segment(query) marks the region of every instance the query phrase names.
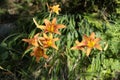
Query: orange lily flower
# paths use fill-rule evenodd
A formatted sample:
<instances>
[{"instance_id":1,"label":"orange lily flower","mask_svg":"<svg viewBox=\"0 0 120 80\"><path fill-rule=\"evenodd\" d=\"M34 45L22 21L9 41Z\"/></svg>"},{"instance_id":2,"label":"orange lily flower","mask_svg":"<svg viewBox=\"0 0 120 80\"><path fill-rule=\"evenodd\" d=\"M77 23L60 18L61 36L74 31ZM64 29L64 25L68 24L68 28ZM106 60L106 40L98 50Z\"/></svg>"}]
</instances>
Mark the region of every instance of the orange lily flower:
<instances>
[{"instance_id":1,"label":"orange lily flower","mask_svg":"<svg viewBox=\"0 0 120 80\"><path fill-rule=\"evenodd\" d=\"M32 51L31 56L35 56L36 57L36 61L39 62L40 58L40 57L44 57L46 59L49 57L45 54L46 52L47 51L39 47L35 47L33 50L33 53Z\"/></svg>"},{"instance_id":2,"label":"orange lily flower","mask_svg":"<svg viewBox=\"0 0 120 80\"><path fill-rule=\"evenodd\" d=\"M86 54L88 57L90 53L93 48L97 48L98 50L102 50L102 48L101 48L99 43L100 39L101 38L95 38L95 33L93 31L90 36L89 38L88 36L84 35L84 37L83 37L86 43L87 51L86 50Z\"/></svg>"},{"instance_id":3,"label":"orange lily flower","mask_svg":"<svg viewBox=\"0 0 120 80\"><path fill-rule=\"evenodd\" d=\"M66 27L62 24L56 24L56 18L54 18L51 23L49 20L45 19L44 21L46 26L45 31L45 32L49 32L58 34L62 34L57 30L63 28L64 28Z\"/></svg>"},{"instance_id":4,"label":"orange lily flower","mask_svg":"<svg viewBox=\"0 0 120 80\"><path fill-rule=\"evenodd\" d=\"M40 25L36 22L34 18L33 19L34 23L36 24L37 28L39 28L43 30L44 30L45 33L49 32L58 34L62 34L57 30L59 29L64 28L66 27L62 24L56 24L56 18L53 19L51 23L50 21L46 19L44 20L45 26L41 25Z\"/></svg>"},{"instance_id":5,"label":"orange lily flower","mask_svg":"<svg viewBox=\"0 0 120 80\"><path fill-rule=\"evenodd\" d=\"M58 7L61 5L56 5L49 7L50 8L50 12L56 12L54 13L59 14L59 11L61 11L61 8Z\"/></svg>"},{"instance_id":6,"label":"orange lily flower","mask_svg":"<svg viewBox=\"0 0 120 80\"><path fill-rule=\"evenodd\" d=\"M84 41L78 42L80 41L76 40L75 43L78 44L70 49L74 50L78 49L79 50L86 51L84 50L85 44L85 42Z\"/></svg>"},{"instance_id":7,"label":"orange lily flower","mask_svg":"<svg viewBox=\"0 0 120 80\"><path fill-rule=\"evenodd\" d=\"M60 40L58 38L54 38L53 40L53 35L51 33L48 37L45 33L43 33L43 37L40 37L39 40L40 40L39 43L45 48L52 47L58 50L57 46L55 45L55 41Z\"/></svg>"},{"instance_id":8,"label":"orange lily flower","mask_svg":"<svg viewBox=\"0 0 120 80\"><path fill-rule=\"evenodd\" d=\"M37 33L33 38L29 39L23 39L21 40L29 43L29 44L35 46L39 46L38 43L38 39L39 33Z\"/></svg>"}]
</instances>

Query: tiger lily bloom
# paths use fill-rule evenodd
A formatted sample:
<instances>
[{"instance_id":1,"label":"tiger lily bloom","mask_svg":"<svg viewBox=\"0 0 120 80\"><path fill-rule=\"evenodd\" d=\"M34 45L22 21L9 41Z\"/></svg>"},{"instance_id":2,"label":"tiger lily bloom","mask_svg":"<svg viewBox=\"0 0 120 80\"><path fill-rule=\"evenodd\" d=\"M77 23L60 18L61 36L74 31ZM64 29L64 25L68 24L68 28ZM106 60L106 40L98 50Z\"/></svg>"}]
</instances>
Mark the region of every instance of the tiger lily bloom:
<instances>
[{"instance_id":1,"label":"tiger lily bloom","mask_svg":"<svg viewBox=\"0 0 120 80\"><path fill-rule=\"evenodd\" d=\"M50 21L46 19L44 20L45 26L41 25L40 25L36 22L34 18L33 19L34 23L36 24L37 28L39 28L43 30L44 30L45 33L49 32L52 33L61 34L58 30L58 29L65 28L65 25L61 24L56 24L56 18L53 19L51 23Z\"/></svg>"},{"instance_id":2,"label":"tiger lily bloom","mask_svg":"<svg viewBox=\"0 0 120 80\"><path fill-rule=\"evenodd\" d=\"M53 35L51 33L48 37L45 33L43 33L43 37L41 37L39 38L39 42L41 45L42 46L45 48L52 47L56 49L57 51L58 49L56 45L55 46L55 41L60 40L58 38L54 38L53 40Z\"/></svg>"},{"instance_id":3,"label":"tiger lily bloom","mask_svg":"<svg viewBox=\"0 0 120 80\"><path fill-rule=\"evenodd\" d=\"M87 49L86 54L88 57L90 53L93 48L97 48L98 50L102 50L101 45L100 47L99 41L102 39L98 38L95 38L95 33L93 31L89 37L85 35L83 36L85 37L83 37L86 43L86 47Z\"/></svg>"},{"instance_id":4,"label":"tiger lily bloom","mask_svg":"<svg viewBox=\"0 0 120 80\"><path fill-rule=\"evenodd\" d=\"M52 12L56 12L54 13L59 14L59 11L61 11L61 8L58 7L61 5L53 5L55 6L50 6L49 8L51 13Z\"/></svg>"},{"instance_id":5,"label":"tiger lily bloom","mask_svg":"<svg viewBox=\"0 0 120 80\"><path fill-rule=\"evenodd\" d=\"M78 40L75 41L76 45L77 46L72 47L71 50L77 50L75 49L85 51L84 49L85 45L84 41L79 42Z\"/></svg>"},{"instance_id":6,"label":"tiger lily bloom","mask_svg":"<svg viewBox=\"0 0 120 80\"><path fill-rule=\"evenodd\" d=\"M38 39L39 33L37 33L33 38L29 39L23 39L21 40L29 43L29 44L35 46L39 46L38 43Z\"/></svg>"},{"instance_id":7,"label":"tiger lily bloom","mask_svg":"<svg viewBox=\"0 0 120 80\"><path fill-rule=\"evenodd\" d=\"M41 48L42 47L34 47L33 52L32 51L31 56L35 56L36 57L36 61L39 62L40 58L40 57L44 57L46 59L49 57L45 54L46 52L46 50Z\"/></svg>"}]
</instances>

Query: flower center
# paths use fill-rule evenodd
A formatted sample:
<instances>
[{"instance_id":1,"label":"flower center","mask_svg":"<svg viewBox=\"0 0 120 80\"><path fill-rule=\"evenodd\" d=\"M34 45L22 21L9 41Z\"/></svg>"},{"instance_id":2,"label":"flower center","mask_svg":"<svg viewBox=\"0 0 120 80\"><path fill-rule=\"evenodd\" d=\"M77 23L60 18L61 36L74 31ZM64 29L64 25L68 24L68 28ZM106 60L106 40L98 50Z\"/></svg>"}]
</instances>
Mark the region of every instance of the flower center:
<instances>
[{"instance_id":1,"label":"flower center","mask_svg":"<svg viewBox=\"0 0 120 80\"><path fill-rule=\"evenodd\" d=\"M58 7L53 7L52 10L53 8L53 12L54 12L58 11Z\"/></svg>"},{"instance_id":2,"label":"flower center","mask_svg":"<svg viewBox=\"0 0 120 80\"><path fill-rule=\"evenodd\" d=\"M50 25L47 30L50 32L54 32L54 25Z\"/></svg>"},{"instance_id":3,"label":"flower center","mask_svg":"<svg viewBox=\"0 0 120 80\"><path fill-rule=\"evenodd\" d=\"M87 46L92 48L93 46L94 48L95 42L93 41L88 41L88 42Z\"/></svg>"},{"instance_id":4,"label":"flower center","mask_svg":"<svg viewBox=\"0 0 120 80\"><path fill-rule=\"evenodd\" d=\"M51 46L52 44L52 40L48 40L47 43L48 46Z\"/></svg>"},{"instance_id":5,"label":"flower center","mask_svg":"<svg viewBox=\"0 0 120 80\"><path fill-rule=\"evenodd\" d=\"M39 48L37 48L35 52L35 56L37 57L41 57L43 55L44 51L43 49Z\"/></svg>"}]
</instances>

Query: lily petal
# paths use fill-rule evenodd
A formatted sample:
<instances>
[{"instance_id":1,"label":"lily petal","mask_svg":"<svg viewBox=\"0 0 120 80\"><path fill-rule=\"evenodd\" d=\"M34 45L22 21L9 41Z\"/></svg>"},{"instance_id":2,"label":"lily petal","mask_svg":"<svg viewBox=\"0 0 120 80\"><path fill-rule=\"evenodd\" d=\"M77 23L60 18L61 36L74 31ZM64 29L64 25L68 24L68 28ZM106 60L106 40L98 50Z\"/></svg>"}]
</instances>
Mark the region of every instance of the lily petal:
<instances>
[{"instance_id":1,"label":"lily petal","mask_svg":"<svg viewBox=\"0 0 120 80\"><path fill-rule=\"evenodd\" d=\"M102 49L100 45L98 43L97 45L96 43L95 48L97 48L97 49L102 51Z\"/></svg>"},{"instance_id":2,"label":"lily petal","mask_svg":"<svg viewBox=\"0 0 120 80\"><path fill-rule=\"evenodd\" d=\"M55 31L53 32L60 35L62 34L57 30Z\"/></svg>"},{"instance_id":3,"label":"lily petal","mask_svg":"<svg viewBox=\"0 0 120 80\"><path fill-rule=\"evenodd\" d=\"M56 23L56 18L53 18L52 23L54 26Z\"/></svg>"},{"instance_id":4,"label":"lily petal","mask_svg":"<svg viewBox=\"0 0 120 80\"><path fill-rule=\"evenodd\" d=\"M71 48L71 50L75 50L78 49L77 46L75 46Z\"/></svg>"},{"instance_id":5,"label":"lily petal","mask_svg":"<svg viewBox=\"0 0 120 80\"><path fill-rule=\"evenodd\" d=\"M96 38L94 41L95 43L99 43L99 42L101 39L100 38Z\"/></svg>"},{"instance_id":6,"label":"lily petal","mask_svg":"<svg viewBox=\"0 0 120 80\"><path fill-rule=\"evenodd\" d=\"M58 24L57 23L56 28L61 29L61 28L65 28L66 26L62 24Z\"/></svg>"},{"instance_id":7,"label":"lily petal","mask_svg":"<svg viewBox=\"0 0 120 80\"><path fill-rule=\"evenodd\" d=\"M49 38L52 39L53 39L53 36L51 32Z\"/></svg>"},{"instance_id":8,"label":"lily petal","mask_svg":"<svg viewBox=\"0 0 120 80\"><path fill-rule=\"evenodd\" d=\"M48 56L45 54L43 54L43 57L47 59L48 59Z\"/></svg>"},{"instance_id":9,"label":"lily petal","mask_svg":"<svg viewBox=\"0 0 120 80\"><path fill-rule=\"evenodd\" d=\"M77 40L74 42L77 44L81 43Z\"/></svg>"},{"instance_id":10,"label":"lily petal","mask_svg":"<svg viewBox=\"0 0 120 80\"><path fill-rule=\"evenodd\" d=\"M88 57L90 53L92 49L93 48L87 48L86 54Z\"/></svg>"},{"instance_id":11,"label":"lily petal","mask_svg":"<svg viewBox=\"0 0 120 80\"><path fill-rule=\"evenodd\" d=\"M93 31L90 36L91 39L94 39L95 37L95 33Z\"/></svg>"},{"instance_id":12,"label":"lily petal","mask_svg":"<svg viewBox=\"0 0 120 80\"><path fill-rule=\"evenodd\" d=\"M59 7L61 5L56 5L56 7Z\"/></svg>"},{"instance_id":13,"label":"lily petal","mask_svg":"<svg viewBox=\"0 0 120 80\"><path fill-rule=\"evenodd\" d=\"M32 39L22 39L22 41L26 42L34 46L38 46L38 44L36 40Z\"/></svg>"},{"instance_id":14,"label":"lily petal","mask_svg":"<svg viewBox=\"0 0 120 80\"><path fill-rule=\"evenodd\" d=\"M40 33L36 33L38 34L35 34L34 38L38 38L38 37Z\"/></svg>"},{"instance_id":15,"label":"lily petal","mask_svg":"<svg viewBox=\"0 0 120 80\"><path fill-rule=\"evenodd\" d=\"M54 44L52 44L51 47L56 48L54 49L58 50L57 46Z\"/></svg>"},{"instance_id":16,"label":"lily petal","mask_svg":"<svg viewBox=\"0 0 120 80\"><path fill-rule=\"evenodd\" d=\"M49 26L51 23L49 20L45 19L44 22L46 26Z\"/></svg>"},{"instance_id":17,"label":"lily petal","mask_svg":"<svg viewBox=\"0 0 120 80\"><path fill-rule=\"evenodd\" d=\"M43 37L46 38L48 38L48 36L44 33L43 32Z\"/></svg>"},{"instance_id":18,"label":"lily petal","mask_svg":"<svg viewBox=\"0 0 120 80\"><path fill-rule=\"evenodd\" d=\"M89 39L87 35L84 35L83 38L85 41L88 41Z\"/></svg>"},{"instance_id":19,"label":"lily petal","mask_svg":"<svg viewBox=\"0 0 120 80\"><path fill-rule=\"evenodd\" d=\"M44 29L45 27L46 26L40 25L38 24L34 18L33 17L33 21L37 27L37 28Z\"/></svg>"},{"instance_id":20,"label":"lily petal","mask_svg":"<svg viewBox=\"0 0 120 80\"><path fill-rule=\"evenodd\" d=\"M58 41L60 39L58 38L54 38L53 41Z\"/></svg>"},{"instance_id":21,"label":"lily petal","mask_svg":"<svg viewBox=\"0 0 120 80\"><path fill-rule=\"evenodd\" d=\"M38 63L40 59L40 57L36 57L36 62Z\"/></svg>"}]
</instances>

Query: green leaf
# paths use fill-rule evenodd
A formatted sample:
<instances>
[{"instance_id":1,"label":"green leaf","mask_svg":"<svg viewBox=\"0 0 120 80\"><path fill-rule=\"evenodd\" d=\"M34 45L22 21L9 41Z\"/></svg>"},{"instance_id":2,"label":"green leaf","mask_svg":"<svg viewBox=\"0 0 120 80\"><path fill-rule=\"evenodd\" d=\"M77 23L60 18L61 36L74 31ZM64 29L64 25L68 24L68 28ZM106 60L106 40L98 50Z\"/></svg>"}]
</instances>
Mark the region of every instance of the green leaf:
<instances>
[{"instance_id":1,"label":"green leaf","mask_svg":"<svg viewBox=\"0 0 120 80\"><path fill-rule=\"evenodd\" d=\"M8 58L9 53L7 51L1 54L2 61L3 60L4 60Z\"/></svg>"}]
</instances>

